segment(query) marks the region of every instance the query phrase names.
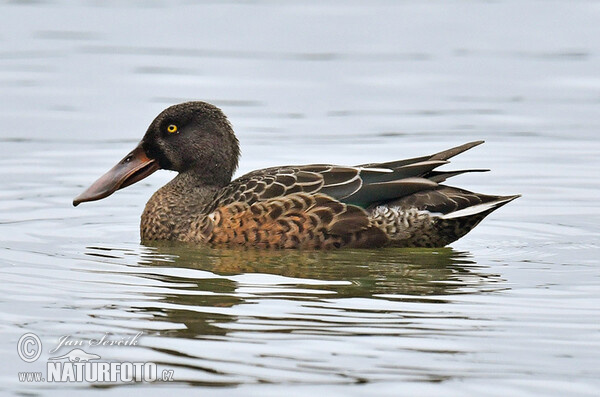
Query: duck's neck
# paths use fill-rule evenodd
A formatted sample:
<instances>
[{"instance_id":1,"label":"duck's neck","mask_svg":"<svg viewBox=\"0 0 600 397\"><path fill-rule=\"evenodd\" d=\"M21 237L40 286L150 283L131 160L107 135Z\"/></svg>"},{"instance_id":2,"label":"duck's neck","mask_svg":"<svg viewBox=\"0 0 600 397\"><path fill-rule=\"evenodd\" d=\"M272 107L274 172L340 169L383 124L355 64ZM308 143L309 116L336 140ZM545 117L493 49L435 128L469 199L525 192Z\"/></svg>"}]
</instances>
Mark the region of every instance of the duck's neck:
<instances>
[{"instance_id":1,"label":"duck's neck","mask_svg":"<svg viewBox=\"0 0 600 397\"><path fill-rule=\"evenodd\" d=\"M142 240L179 240L178 236L186 233L192 222L212 211L212 205L217 194L225 186L221 184L207 184L195 174L190 172L185 172L179 174L172 180L153 194L148 202L142 215L140 231Z\"/></svg>"}]
</instances>

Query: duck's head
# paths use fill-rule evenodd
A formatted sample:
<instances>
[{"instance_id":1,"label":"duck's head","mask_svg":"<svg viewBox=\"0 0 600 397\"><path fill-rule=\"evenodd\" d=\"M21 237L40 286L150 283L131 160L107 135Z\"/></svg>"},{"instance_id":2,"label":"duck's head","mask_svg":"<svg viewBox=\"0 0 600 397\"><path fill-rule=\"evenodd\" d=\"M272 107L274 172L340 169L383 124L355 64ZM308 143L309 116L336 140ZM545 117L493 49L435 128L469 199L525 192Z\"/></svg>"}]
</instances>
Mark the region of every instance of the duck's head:
<instances>
[{"instance_id":1,"label":"duck's head","mask_svg":"<svg viewBox=\"0 0 600 397\"><path fill-rule=\"evenodd\" d=\"M119 189L126 187L143 179L159 169L171 170L191 175L194 182L200 185L223 186L229 183L238 163L239 153L239 143L228 120L221 110L213 105L203 102L188 102L169 107L159 114L150 125L142 140L136 148L74 200L72 204L76 206L82 202L98 200L107 197Z\"/></svg>"}]
</instances>

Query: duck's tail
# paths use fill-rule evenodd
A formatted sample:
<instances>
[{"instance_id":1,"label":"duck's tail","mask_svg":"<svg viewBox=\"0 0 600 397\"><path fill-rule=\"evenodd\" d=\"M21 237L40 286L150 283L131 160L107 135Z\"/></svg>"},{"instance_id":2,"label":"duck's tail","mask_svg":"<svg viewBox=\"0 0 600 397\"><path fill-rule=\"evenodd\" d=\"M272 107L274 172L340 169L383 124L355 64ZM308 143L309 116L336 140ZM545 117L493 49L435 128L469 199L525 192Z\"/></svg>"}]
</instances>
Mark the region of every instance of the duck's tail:
<instances>
[{"instance_id":1,"label":"duck's tail","mask_svg":"<svg viewBox=\"0 0 600 397\"><path fill-rule=\"evenodd\" d=\"M372 209L370 213L370 217L376 226L383 230L388 237L392 246L405 247L439 247L447 245L457 240L465 235L478 225L486 216L502 206L519 197L521 195L503 196L486 195L470 192L462 189L446 186L440 186L436 189L417 193L385 204Z\"/></svg>"},{"instance_id":2,"label":"duck's tail","mask_svg":"<svg viewBox=\"0 0 600 397\"><path fill-rule=\"evenodd\" d=\"M518 193L517 195L505 196L497 196L497 198L493 200L479 204L474 205L464 208L439 216L439 218L447 220L460 218L467 217L477 216L483 214L485 216L490 213L504 205L522 196Z\"/></svg>"}]
</instances>

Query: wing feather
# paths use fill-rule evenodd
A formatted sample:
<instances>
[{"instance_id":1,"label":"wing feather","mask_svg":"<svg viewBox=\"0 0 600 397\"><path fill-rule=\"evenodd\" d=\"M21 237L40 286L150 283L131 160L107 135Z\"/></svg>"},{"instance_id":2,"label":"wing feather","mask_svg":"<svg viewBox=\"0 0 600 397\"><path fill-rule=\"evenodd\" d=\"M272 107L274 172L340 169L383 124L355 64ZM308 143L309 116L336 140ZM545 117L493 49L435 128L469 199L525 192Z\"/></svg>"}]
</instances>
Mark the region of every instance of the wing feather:
<instances>
[{"instance_id":1,"label":"wing feather","mask_svg":"<svg viewBox=\"0 0 600 397\"><path fill-rule=\"evenodd\" d=\"M366 208L389 201L400 200L419 192L424 192L422 196L427 197L427 192L438 187L438 183L444 181L448 178L466 172L478 172L482 170L436 171L436 168L448 163L448 159L484 142L475 141L427 156L389 162L365 164L357 166L344 166L321 164L275 167L254 171L235 180L221 190L212 209L236 202L241 202L251 205L258 202L300 193L314 194L321 193L345 203L357 205Z\"/></svg>"}]
</instances>

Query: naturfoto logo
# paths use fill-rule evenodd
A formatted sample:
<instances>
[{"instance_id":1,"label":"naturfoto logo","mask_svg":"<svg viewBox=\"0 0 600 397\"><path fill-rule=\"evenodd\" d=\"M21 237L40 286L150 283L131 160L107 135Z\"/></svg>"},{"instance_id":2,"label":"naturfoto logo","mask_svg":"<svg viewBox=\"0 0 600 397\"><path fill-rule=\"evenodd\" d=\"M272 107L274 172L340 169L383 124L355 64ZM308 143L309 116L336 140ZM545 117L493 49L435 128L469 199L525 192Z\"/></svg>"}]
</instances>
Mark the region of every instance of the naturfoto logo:
<instances>
[{"instance_id":1,"label":"naturfoto logo","mask_svg":"<svg viewBox=\"0 0 600 397\"><path fill-rule=\"evenodd\" d=\"M160 373L156 364L151 362L108 362L100 361L102 356L85 350L81 347L88 349L95 346L137 346L139 338L144 334L140 332L134 335L117 338L107 332L101 339L77 339L69 335L61 336L56 346L49 350L50 353L55 353L63 347L75 347L66 353L58 356L49 357L46 366L46 376L41 372L18 372L19 382L86 382L93 383L138 382L173 381L173 370L164 369ZM42 351L42 343L39 337L32 333L26 333L19 339L17 350L19 355L23 361L30 363L37 360L40 356Z\"/></svg>"}]
</instances>

